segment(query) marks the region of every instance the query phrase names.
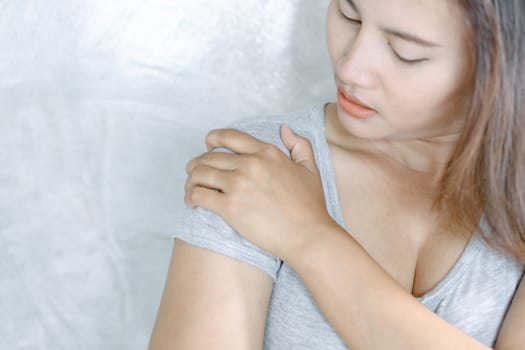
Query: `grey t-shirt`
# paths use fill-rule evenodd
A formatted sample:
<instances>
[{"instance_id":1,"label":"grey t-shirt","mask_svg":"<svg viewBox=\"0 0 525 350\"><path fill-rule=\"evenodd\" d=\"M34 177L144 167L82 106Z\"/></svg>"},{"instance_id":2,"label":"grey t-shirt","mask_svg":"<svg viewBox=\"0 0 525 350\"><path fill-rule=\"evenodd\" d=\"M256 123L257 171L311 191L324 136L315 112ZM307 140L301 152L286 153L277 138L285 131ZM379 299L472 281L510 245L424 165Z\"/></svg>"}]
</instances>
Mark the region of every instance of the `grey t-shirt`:
<instances>
[{"instance_id":1,"label":"grey t-shirt","mask_svg":"<svg viewBox=\"0 0 525 350\"><path fill-rule=\"evenodd\" d=\"M311 295L292 268L277 258L259 249L241 237L221 218L209 210L199 209L186 209L176 230L175 237L197 246L203 247L253 265L269 274L274 281L266 327L264 342L264 350L316 349L331 350L349 349L321 313ZM477 234L472 237L462 255L452 269L440 283L418 300L428 308L456 327L489 346L493 346L503 319L523 273L523 267L513 259L492 249ZM338 198L330 151L325 137L324 126L324 104L318 104L308 111L287 118L267 117L239 122L234 127L249 133L261 140L275 145L289 155L280 138L279 127L285 123L298 133L308 138L312 143L318 167L321 173L327 208L330 214L341 226L345 227Z\"/></svg>"}]
</instances>

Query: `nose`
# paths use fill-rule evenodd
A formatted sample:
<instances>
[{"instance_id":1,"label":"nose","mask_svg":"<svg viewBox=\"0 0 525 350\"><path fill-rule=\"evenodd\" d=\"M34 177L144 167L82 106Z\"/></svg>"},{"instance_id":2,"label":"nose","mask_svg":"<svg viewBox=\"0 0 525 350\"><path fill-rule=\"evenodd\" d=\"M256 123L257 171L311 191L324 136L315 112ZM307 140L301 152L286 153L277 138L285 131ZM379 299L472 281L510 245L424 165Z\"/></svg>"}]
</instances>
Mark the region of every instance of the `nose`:
<instances>
[{"instance_id":1,"label":"nose","mask_svg":"<svg viewBox=\"0 0 525 350\"><path fill-rule=\"evenodd\" d=\"M360 30L348 45L343 56L338 61L336 66L338 75L343 83L354 88L369 89L375 88L379 83L379 78L376 64L378 52L374 54L375 51L373 45L373 38L367 32Z\"/></svg>"}]
</instances>

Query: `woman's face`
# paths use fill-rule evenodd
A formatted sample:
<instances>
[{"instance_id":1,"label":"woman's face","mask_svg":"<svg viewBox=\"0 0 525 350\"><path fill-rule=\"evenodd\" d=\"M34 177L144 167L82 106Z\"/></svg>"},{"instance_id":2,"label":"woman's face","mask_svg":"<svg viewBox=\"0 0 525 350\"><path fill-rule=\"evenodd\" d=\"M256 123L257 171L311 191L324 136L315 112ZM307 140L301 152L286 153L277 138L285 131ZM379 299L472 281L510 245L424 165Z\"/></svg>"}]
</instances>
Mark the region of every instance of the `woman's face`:
<instances>
[{"instance_id":1,"label":"woman's face","mask_svg":"<svg viewBox=\"0 0 525 350\"><path fill-rule=\"evenodd\" d=\"M341 126L355 136L372 139L404 140L446 137L459 134L467 107L473 72L473 66L468 44L467 26L461 9L451 0L331 0L327 16L327 44L333 67L337 88L345 94L338 93L338 119ZM348 100L349 98L368 107L363 108Z\"/></svg>"}]
</instances>

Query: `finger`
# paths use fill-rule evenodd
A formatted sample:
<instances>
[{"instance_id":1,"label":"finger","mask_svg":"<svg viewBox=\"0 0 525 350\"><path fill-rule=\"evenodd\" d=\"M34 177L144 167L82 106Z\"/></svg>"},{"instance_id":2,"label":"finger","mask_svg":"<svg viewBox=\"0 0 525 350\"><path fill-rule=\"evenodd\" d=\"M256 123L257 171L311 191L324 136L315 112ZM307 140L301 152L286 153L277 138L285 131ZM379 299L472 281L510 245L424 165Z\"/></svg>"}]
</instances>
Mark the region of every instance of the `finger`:
<instances>
[{"instance_id":1,"label":"finger","mask_svg":"<svg viewBox=\"0 0 525 350\"><path fill-rule=\"evenodd\" d=\"M295 162L302 165L311 171L318 172L317 167L315 162L315 158L311 144L309 140L303 137L298 135L294 132L288 126L284 125L281 129L281 138L286 147L290 151L291 157Z\"/></svg>"},{"instance_id":2,"label":"finger","mask_svg":"<svg viewBox=\"0 0 525 350\"><path fill-rule=\"evenodd\" d=\"M187 192L185 198L185 202L188 207L193 208L199 207L211 210L215 212L220 215L220 209L224 206L223 203L226 195L208 188L200 187L195 187L190 190L192 191Z\"/></svg>"},{"instance_id":3,"label":"finger","mask_svg":"<svg viewBox=\"0 0 525 350\"><path fill-rule=\"evenodd\" d=\"M234 154L222 152L207 152L192 159L186 166L186 172L189 173L198 165L205 165L216 168L220 170L234 170L238 168L240 159L242 156Z\"/></svg>"},{"instance_id":4,"label":"finger","mask_svg":"<svg viewBox=\"0 0 525 350\"><path fill-rule=\"evenodd\" d=\"M206 144L209 149L223 147L229 149L234 152L240 154L252 154L258 152L264 147L268 146L268 144L263 142L252 136L244 132L234 129L217 129L210 132L206 137Z\"/></svg>"},{"instance_id":5,"label":"finger","mask_svg":"<svg viewBox=\"0 0 525 350\"><path fill-rule=\"evenodd\" d=\"M185 187L186 192L189 192L194 187L198 186L220 191L224 191L227 186L228 182L228 177L232 175L230 172L221 170L210 166L204 165L197 165L188 175L186 182Z\"/></svg>"}]
</instances>

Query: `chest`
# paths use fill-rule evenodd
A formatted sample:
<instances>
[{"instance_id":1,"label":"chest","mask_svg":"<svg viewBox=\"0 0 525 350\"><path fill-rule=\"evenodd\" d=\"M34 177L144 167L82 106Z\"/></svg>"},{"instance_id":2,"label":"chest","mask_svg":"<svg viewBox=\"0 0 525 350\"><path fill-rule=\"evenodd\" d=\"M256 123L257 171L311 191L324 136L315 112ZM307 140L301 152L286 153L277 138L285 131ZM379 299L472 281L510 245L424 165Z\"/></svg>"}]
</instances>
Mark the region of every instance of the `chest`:
<instances>
[{"instance_id":1,"label":"chest","mask_svg":"<svg viewBox=\"0 0 525 350\"><path fill-rule=\"evenodd\" d=\"M460 257L470 238L470 234L448 231L444 229L439 217L432 209L433 197L427 194L416 181L397 181L389 177L389 173L356 159L352 160L337 159L337 153L334 152L334 171L341 212L348 231L379 264L408 291L417 296L421 296L430 290L442 280L452 268Z\"/></svg>"}]
</instances>

